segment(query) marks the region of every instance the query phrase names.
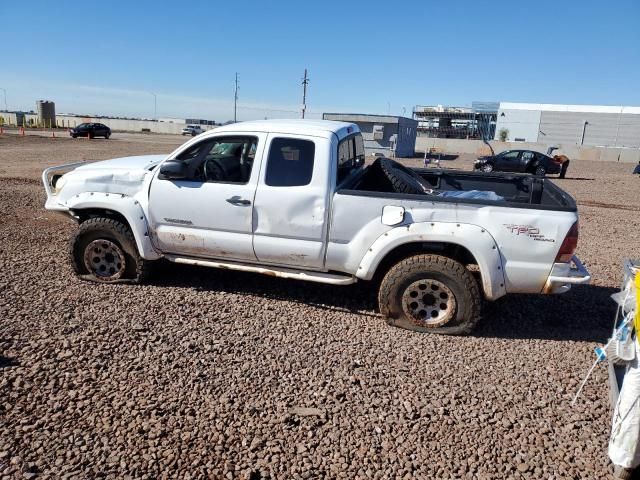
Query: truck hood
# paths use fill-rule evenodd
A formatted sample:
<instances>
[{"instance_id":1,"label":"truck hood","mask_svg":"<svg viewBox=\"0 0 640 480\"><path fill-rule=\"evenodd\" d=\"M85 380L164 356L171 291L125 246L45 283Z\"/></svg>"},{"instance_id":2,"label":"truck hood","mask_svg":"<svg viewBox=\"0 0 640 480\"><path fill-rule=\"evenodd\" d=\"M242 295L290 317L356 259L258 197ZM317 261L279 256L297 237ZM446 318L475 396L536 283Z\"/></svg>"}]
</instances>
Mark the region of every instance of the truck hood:
<instances>
[{"instance_id":1,"label":"truck hood","mask_svg":"<svg viewBox=\"0 0 640 480\"><path fill-rule=\"evenodd\" d=\"M85 172L91 170L100 170L104 169L111 170L127 170L131 171L144 170L149 170L156 165L166 157L166 155L143 155L141 156L133 156L117 158L109 160L94 162L78 167L74 171L78 172L80 171Z\"/></svg>"},{"instance_id":2,"label":"truck hood","mask_svg":"<svg viewBox=\"0 0 640 480\"><path fill-rule=\"evenodd\" d=\"M65 199L82 192L95 192L114 193L133 196L141 190L147 176L151 175L153 168L167 156L165 155L146 155L119 158L103 161L88 163L77 167L62 176L56 183L56 189L59 199Z\"/></svg>"}]
</instances>

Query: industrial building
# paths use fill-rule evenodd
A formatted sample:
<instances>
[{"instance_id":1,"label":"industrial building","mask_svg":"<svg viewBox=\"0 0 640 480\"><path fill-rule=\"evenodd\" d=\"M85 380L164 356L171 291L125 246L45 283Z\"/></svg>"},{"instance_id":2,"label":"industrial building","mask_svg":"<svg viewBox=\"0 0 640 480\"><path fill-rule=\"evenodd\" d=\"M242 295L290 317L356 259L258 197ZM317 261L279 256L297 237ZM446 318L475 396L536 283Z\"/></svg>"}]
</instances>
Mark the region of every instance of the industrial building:
<instances>
[{"instance_id":1,"label":"industrial building","mask_svg":"<svg viewBox=\"0 0 640 480\"><path fill-rule=\"evenodd\" d=\"M358 125L362 133L366 154L381 154L386 156L409 157L414 156L418 122L413 119L400 116L334 113L323 113L323 119L328 120L350 122Z\"/></svg>"},{"instance_id":2,"label":"industrial building","mask_svg":"<svg viewBox=\"0 0 640 480\"><path fill-rule=\"evenodd\" d=\"M537 142L547 144L572 145L606 147L640 147L640 107L543 104L501 102L498 112L495 139L503 138L508 141Z\"/></svg>"},{"instance_id":3,"label":"industrial building","mask_svg":"<svg viewBox=\"0 0 640 480\"><path fill-rule=\"evenodd\" d=\"M486 138L490 139L494 138L499 102L472 102L472 107L445 106L441 105L430 106L418 105L414 107L413 116L418 122L418 130L419 134L432 138L479 139Z\"/></svg>"},{"instance_id":4,"label":"industrial building","mask_svg":"<svg viewBox=\"0 0 640 480\"><path fill-rule=\"evenodd\" d=\"M51 127L56 125L55 103L51 101L43 100L38 100L36 103L38 115L38 124L43 126L47 126Z\"/></svg>"}]
</instances>

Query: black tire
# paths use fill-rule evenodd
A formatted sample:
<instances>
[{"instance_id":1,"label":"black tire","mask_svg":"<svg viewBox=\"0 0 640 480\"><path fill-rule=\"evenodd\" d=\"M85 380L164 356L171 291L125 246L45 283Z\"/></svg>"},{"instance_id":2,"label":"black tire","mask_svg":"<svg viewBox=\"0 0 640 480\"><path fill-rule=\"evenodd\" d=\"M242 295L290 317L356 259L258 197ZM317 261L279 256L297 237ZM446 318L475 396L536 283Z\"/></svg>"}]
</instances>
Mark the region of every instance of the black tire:
<instances>
[{"instance_id":1,"label":"black tire","mask_svg":"<svg viewBox=\"0 0 640 480\"><path fill-rule=\"evenodd\" d=\"M110 133L106 133L104 137L107 141L110 137Z\"/></svg>"},{"instance_id":2,"label":"black tire","mask_svg":"<svg viewBox=\"0 0 640 480\"><path fill-rule=\"evenodd\" d=\"M384 277L379 287L378 298L380 311L390 325L418 332L452 335L465 335L470 333L481 318L482 308L482 296L477 282L472 273L457 261L440 255L422 254L406 258L393 266ZM418 298L420 290L425 292L422 299ZM437 311L438 317L432 314Z\"/></svg>"},{"instance_id":3,"label":"black tire","mask_svg":"<svg viewBox=\"0 0 640 480\"><path fill-rule=\"evenodd\" d=\"M538 165L535 167L534 174L534 175L538 176L543 177L546 175L546 167L543 166L545 165Z\"/></svg>"},{"instance_id":4,"label":"black tire","mask_svg":"<svg viewBox=\"0 0 640 480\"><path fill-rule=\"evenodd\" d=\"M71 240L70 247L70 261L75 272L81 279L102 283L142 283L148 272L149 262L141 258L137 250L133 234L129 227L119 220L103 217L96 217L87 220L81 224L78 230ZM106 242L105 245L115 251L116 260L112 263L116 264L119 255L123 264L121 268L118 262L116 267L122 269L109 276L106 272L100 273L89 268L87 263L93 253L87 249L98 244L102 241Z\"/></svg>"},{"instance_id":5,"label":"black tire","mask_svg":"<svg viewBox=\"0 0 640 480\"><path fill-rule=\"evenodd\" d=\"M74 138L77 138L77 135L75 134L71 135L72 137L72 138L76 139Z\"/></svg>"},{"instance_id":6,"label":"black tire","mask_svg":"<svg viewBox=\"0 0 640 480\"><path fill-rule=\"evenodd\" d=\"M416 173L398 162L385 158L380 158L375 162L379 162L380 170L389 181L394 192L398 193L415 194L424 194L426 190L430 188L426 181Z\"/></svg>"}]
</instances>

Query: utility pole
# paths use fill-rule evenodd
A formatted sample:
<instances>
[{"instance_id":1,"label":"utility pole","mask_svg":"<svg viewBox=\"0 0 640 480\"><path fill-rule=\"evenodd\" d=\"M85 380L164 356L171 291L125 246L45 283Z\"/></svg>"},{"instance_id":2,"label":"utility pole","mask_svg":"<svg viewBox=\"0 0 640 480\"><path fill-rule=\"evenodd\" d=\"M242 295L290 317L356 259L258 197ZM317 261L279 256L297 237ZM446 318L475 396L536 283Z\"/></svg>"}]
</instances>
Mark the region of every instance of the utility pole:
<instances>
[{"instance_id":1,"label":"utility pole","mask_svg":"<svg viewBox=\"0 0 640 480\"><path fill-rule=\"evenodd\" d=\"M306 118L305 117L306 105L306 99L307 87L309 80L307 76L307 69L305 68L304 72L304 76L302 84L303 86L303 91L302 112L302 119Z\"/></svg>"},{"instance_id":2,"label":"utility pole","mask_svg":"<svg viewBox=\"0 0 640 480\"><path fill-rule=\"evenodd\" d=\"M234 123L237 122L237 110L238 90L238 74L236 71L235 76L235 82L234 103Z\"/></svg>"}]
</instances>

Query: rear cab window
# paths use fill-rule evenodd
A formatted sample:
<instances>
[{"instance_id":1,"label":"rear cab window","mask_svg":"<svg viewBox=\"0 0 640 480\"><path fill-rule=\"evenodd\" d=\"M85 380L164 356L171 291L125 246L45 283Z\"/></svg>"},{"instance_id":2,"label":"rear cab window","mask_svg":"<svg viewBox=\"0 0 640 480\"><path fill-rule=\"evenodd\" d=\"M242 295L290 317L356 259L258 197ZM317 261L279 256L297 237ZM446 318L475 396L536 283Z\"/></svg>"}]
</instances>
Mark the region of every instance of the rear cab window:
<instances>
[{"instance_id":1,"label":"rear cab window","mask_svg":"<svg viewBox=\"0 0 640 480\"><path fill-rule=\"evenodd\" d=\"M364 164L365 156L364 142L361 134L358 133L345 138L338 143L337 174L336 185L338 185L354 170Z\"/></svg>"},{"instance_id":2,"label":"rear cab window","mask_svg":"<svg viewBox=\"0 0 640 480\"><path fill-rule=\"evenodd\" d=\"M310 140L292 138L276 137L271 142L268 155L265 179L265 184L269 186L279 187L302 186L307 185L311 182L315 158L315 143Z\"/></svg>"}]
</instances>

